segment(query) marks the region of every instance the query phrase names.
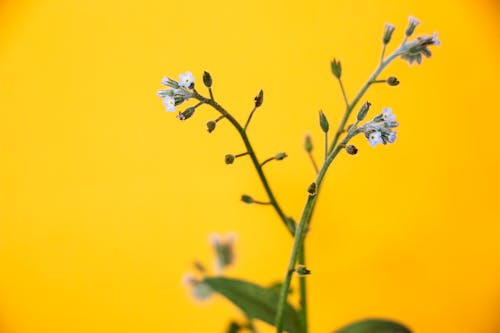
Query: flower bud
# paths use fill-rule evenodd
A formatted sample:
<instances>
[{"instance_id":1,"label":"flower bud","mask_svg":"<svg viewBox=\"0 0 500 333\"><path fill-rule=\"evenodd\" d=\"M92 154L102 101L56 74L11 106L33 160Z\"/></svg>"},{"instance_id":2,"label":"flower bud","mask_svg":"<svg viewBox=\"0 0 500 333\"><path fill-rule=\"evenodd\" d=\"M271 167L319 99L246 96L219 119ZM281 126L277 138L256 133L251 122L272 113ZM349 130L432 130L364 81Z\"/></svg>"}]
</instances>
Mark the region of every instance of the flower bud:
<instances>
[{"instance_id":1,"label":"flower bud","mask_svg":"<svg viewBox=\"0 0 500 333\"><path fill-rule=\"evenodd\" d=\"M308 275L312 272L303 265L298 265L295 269L295 271L298 275L302 277Z\"/></svg>"},{"instance_id":2,"label":"flower bud","mask_svg":"<svg viewBox=\"0 0 500 333\"><path fill-rule=\"evenodd\" d=\"M258 95L254 98L255 104L255 106L256 108L261 106L263 102L263 90L260 90Z\"/></svg>"},{"instance_id":3,"label":"flower bud","mask_svg":"<svg viewBox=\"0 0 500 333\"><path fill-rule=\"evenodd\" d=\"M184 111L178 114L177 117L178 119L182 120L186 120L190 118L194 113L196 109L194 108L196 107L189 107Z\"/></svg>"},{"instance_id":4,"label":"flower bud","mask_svg":"<svg viewBox=\"0 0 500 333\"><path fill-rule=\"evenodd\" d=\"M278 155L275 155L274 159L279 161L285 159L287 156L287 154L283 152L280 153L276 154Z\"/></svg>"},{"instance_id":5,"label":"flower bud","mask_svg":"<svg viewBox=\"0 0 500 333\"><path fill-rule=\"evenodd\" d=\"M358 121L362 121L366 116L368 112L371 105L371 103L367 101L362 106L357 115L357 119Z\"/></svg>"},{"instance_id":6,"label":"flower bud","mask_svg":"<svg viewBox=\"0 0 500 333\"><path fill-rule=\"evenodd\" d=\"M328 121L326 117L322 111L320 111L319 114L320 122L320 126L324 133L328 133L329 129L329 125Z\"/></svg>"},{"instance_id":7,"label":"flower bud","mask_svg":"<svg viewBox=\"0 0 500 333\"><path fill-rule=\"evenodd\" d=\"M399 81L396 77L390 76L392 77L387 78L387 80L386 81L389 86L395 86L399 85L400 82Z\"/></svg>"},{"instance_id":8,"label":"flower bud","mask_svg":"<svg viewBox=\"0 0 500 333\"><path fill-rule=\"evenodd\" d=\"M164 85L172 88L177 89L179 88L179 83L176 81L172 79L167 77L163 77L162 81L160 82Z\"/></svg>"},{"instance_id":9,"label":"flower bud","mask_svg":"<svg viewBox=\"0 0 500 333\"><path fill-rule=\"evenodd\" d=\"M203 77L203 81L206 87L209 88L212 86L212 79L210 74L206 71L204 71Z\"/></svg>"},{"instance_id":10,"label":"flower bud","mask_svg":"<svg viewBox=\"0 0 500 333\"><path fill-rule=\"evenodd\" d=\"M417 25L420 24L420 21L419 21L415 18L411 16L409 18L409 24L405 33L406 33L407 38L408 37L412 35Z\"/></svg>"},{"instance_id":11,"label":"flower bud","mask_svg":"<svg viewBox=\"0 0 500 333\"><path fill-rule=\"evenodd\" d=\"M357 154L358 150L356 146L352 145L347 145L345 148L346 152L351 155L353 155Z\"/></svg>"},{"instance_id":12,"label":"flower bud","mask_svg":"<svg viewBox=\"0 0 500 333\"><path fill-rule=\"evenodd\" d=\"M392 35L395 29L395 27L394 26L390 24L386 24L385 27L383 39L383 43L386 45L390 42Z\"/></svg>"},{"instance_id":13,"label":"flower bud","mask_svg":"<svg viewBox=\"0 0 500 333\"><path fill-rule=\"evenodd\" d=\"M207 131L210 133L215 130L216 126L216 121L215 121L212 120L207 122Z\"/></svg>"},{"instance_id":14,"label":"flower bud","mask_svg":"<svg viewBox=\"0 0 500 333\"><path fill-rule=\"evenodd\" d=\"M304 145L304 149L305 147L306 152L311 153L313 149L312 139L311 139L310 135L306 135Z\"/></svg>"},{"instance_id":15,"label":"flower bud","mask_svg":"<svg viewBox=\"0 0 500 333\"><path fill-rule=\"evenodd\" d=\"M226 154L225 157L225 163L228 164L233 164L234 160L235 160L235 156L231 154Z\"/></svg>"},{"instance_id":16,"label":"flower bud","mask_svg":"<svg viewBox=\"0 0 500 333\"><path fill-rule=\"evenodd\" d=\"M337 79L340 79L341 77L342 71L341 62L334 59L331 63L331 68L332 72Z\"/></svg>"},{"instance_id":17,"label":"flower bud","mask_svg":"<svg viewBox=\"0 0 500 333\"><path fill-rule=\"evenodd\" d=\"M307 190L307 192L308 192L310 196L312 196L316 195L317 191L317 186L315 182L314 182L310 184Z\"/></svg>"},{"instance_id":18,"label":"flower bud","mask_svg":"<svg viewBox=\"0 0 500 333\"><path fill-rule=\"evenodd\" d=\"M251 196L247 195L242 195L241 197L241 201L243 201L245 203L250 204L254 203L254 199Z\"/></svg>"}]
</instances>

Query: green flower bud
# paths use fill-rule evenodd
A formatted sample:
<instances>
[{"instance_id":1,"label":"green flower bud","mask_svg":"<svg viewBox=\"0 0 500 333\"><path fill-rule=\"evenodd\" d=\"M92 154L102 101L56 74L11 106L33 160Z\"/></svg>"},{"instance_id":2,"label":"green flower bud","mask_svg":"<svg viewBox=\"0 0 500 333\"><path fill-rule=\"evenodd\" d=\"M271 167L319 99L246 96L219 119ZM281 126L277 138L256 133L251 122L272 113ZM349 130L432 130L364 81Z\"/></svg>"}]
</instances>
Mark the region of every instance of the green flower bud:
<instances>
[{"instance_id":1,"label":"green flower bud","mask_svg":"<svg viewBox=\"0 0 500 333\"><path fill-rule=\"evenodd\" d=\"M212 86L212 79L210 74L206 71L204 71L203 77L203 81L206 87L209 88Z\"/></svg>"},{"instance_id":2,"label":"green flower bud","mask_svg":"<svg viewBox=\"0 0 500 333\"><path fill-rule=\"evenodd\" d=\"M332 72L337 79L340 79L341 77L342 71L341 62L334 59L331 63L331 68Z\"/></svg>"},{"instance_id":3,"label":"green flower bud","mask_svg":"<svg viewBox=\"0 0 500 333\"><path fill-rule=\"evenodd\" d=\"M320 126L324 133L327 133L329 130L329 125L328 121L326 117L322 111L320 111L319 114L320 122Z\"/></svg>"},{"instance_id":4,"label":"green flower bud","mask_svg":"<svg viewBox=\"0 0 500 333\"><path fill-rule=\"evenodd\" d=\"M254 199L251 196L247 195L242 195L241 197L241 201L243 201L245 203L250 204L254 203Z\"/></svg>"},{"instance_id":5,"label":"green flower bud","mask_svg":"<svg viewBox=\"0 0 500 333\"><path fill-rule=\"evenodd\" d=\"M299 265L295 268L295 272L300 276L305 276L311 274L311 271L308 269L303 265Z\"/></svg>"},{"instance_id":6,"label":"green flower bud","mask_svg":"<svg viewBox=\"0 0 500 333\"><path fill-rule=\"evenodd\" d=\"M310 135L306 135L304 145L304 149L305 147L306 152L311 153L313 149L312 139L311 139Z\"/></svg>"},{"instance_id":7,"label":"green flower bud","mask_svg":"<svg viewBox=\"0 0 500 333\"><path fill-rule=\"evenodd\" d=\"M357 115L357 119L358 121L362 121L366 116L368 112L371 105L372 104L367 101L362 106Z\"/></svg>"},{"instance_id":8,"label":"green flower bud","mask_svg":"<svg viewBox=\"0 0 500 333\"><path fill-rule=\"evenodd\" d=\"M287 156L287 154L283 152L280 153L276 154L278 155L275 155L274 159L279 161L285 159Z\"/></svg>"},{"instance_id":9,"label":"green flower bud","mask_svg":"<svg viewBox=\"0 0 500 333\"><path fill-rule=\"evenodd\" d=\"M352 145L347 145L345 148L346 152L351 155L353 155L357 154L358 150L356 146Z\"/></svg>"},{"instance_id":10,"label":"green flower bud","mask_svg":"<svg viewBox=\"0 0 500 333\"><path fill-rule=\"evenodd\" d=\"M182 120L186 120L190 118L194 113L196 109L194 108L196 107L189 107L184 111L178 114L177 117L178 119Z\"/></svg>"},{"instance_id":11,"label":"green flower bud","mask_svg":"<svg viewBox=\"0 0 500 333\"><path fill-rule=\"evenodd\" d=\"M212 120L207 122L207 131L210 133L215 130L216 126L216 121L215 121Z\"/></svg>"},{"instance_id":12,"label":"green flower bud","mask_svg":"<svg viewBox=\"0 0 500 333\"><path fill-rule=\"evenodd\" d=\"M395 86L399 85L400 82L399 81L396 77L390 76L392 77L389 77L386 81L389 86Z\"/></svg>"},{"instance_id":13,"label":"green flower bud","mask_svg":"<svg viewBox=\"0 0 500 333\"><path fill-rule=\"evenodd\" d=\"M383 43L386 45L390 42L392 35L395 29L395 27L394 26L390 24L386 24L385 27L383 39Z\"/></svg>"},{"instance_id":14,"label":"green flower bud","mask_svg":"<svg viewBox=\"0 0 500 333\"><path fill-rule=\"evenodd\" d=\"M263 102L263 90L260 90L258 95L254 98L255 104L255 106L256 108L261 106Z\"/></svg>"},{"instance_id":15,"label":"green flower bud","mask_svg":"<svg viewBox=\"0 0 500 333\"><path fill-rule=\"evenodd\" d=\"M317 191L317 186L315 182L314 182L310 184L307 190L307 192L308 192L310 196L312 196L316 195Z\"/></svg>"},{"instance_id":16,"label":"green flower bud","mask_svg":"<svg viewBox=\"0 0 500 333\"><path fill-rule=\"evenodd\" d=\"M225 157L225 163L228 164L232 164L234 162L235 158L235 156L231 154L226 154Z\"/></svg>"}]
</instances>

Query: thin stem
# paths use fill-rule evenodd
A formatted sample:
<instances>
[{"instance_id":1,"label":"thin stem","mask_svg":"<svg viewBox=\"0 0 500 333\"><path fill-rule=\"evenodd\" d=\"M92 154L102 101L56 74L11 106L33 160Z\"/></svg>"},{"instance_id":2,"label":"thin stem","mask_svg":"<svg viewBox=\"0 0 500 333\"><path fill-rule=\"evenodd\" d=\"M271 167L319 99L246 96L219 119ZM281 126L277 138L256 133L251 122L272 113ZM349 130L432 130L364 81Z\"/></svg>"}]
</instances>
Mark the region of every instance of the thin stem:
<instances>
[{"instance_id":1,"label":"thin stem","mask_svg":"<svg viewBox=\"0 0 500 333\"><path fill-rule=\"evenodd\" d=\"M275 159L275 157L271 157L265 160L260 164L261 166L261 167L265 165L267 163Z\"/></svg>"},{"instance_id":2,"label":"thin stem","mask_svg":"<svg viewBox=\"0 0 500 333\"><path fill-rule=\"evenodd\" d=\"M307 310L307 286L306 281L307 283L306 277L299 277L299 301L300 307L299 312L299 316L302 326L302 333L308 333ZM305 244L302 244L301 250L299 253L298 264L305 266Z\"/></svg>"},{"instance_id":3,"label":"thin stem","mask_svg":"<svg viewBox=\"0 0 500 333\"><path fill-rule=\"evenodd\" d=\"M295 236L286 276L281 289L277 310L276 325L276 333L283 333L284 311L292 275L298 255L303 246L305 235L311 219L318 196L321 184L328 169L328 168L338 154L351 138L359 132L353 132L345 137L343 141L333 151L328 157L318 175L316 180L317 188L315 195L310 195L307 200L299 223L296 230Z\"/></svg>"},{"instance_id":4,"label":"thin stem","mask_svg":"<svg viewBox=\"0 0 500 333\"><path fill-rule=\"evenodd\" d=\"M325 132L325 144L324 159L326 161L328 153L328 132Z\"/></svg>"},{"instance_id":5,"label":"thin stem","mask_svg":"<svg viewBox=\"0 0 500 333\"><path fill-rule=\"evenodd\" d=\"M386 48L387 44L385 43L383 43L383 48L381 53L380 64L382 64L384 59Z\"/></svg>"},{"instance_id":6,"label":"thin stem","mask_svg":"<svg viewBox=\"0 0 500 333\"><path fill-rule=\"evenodd\" d=\"M209 95L210 93L210 98L213 102L214 100L214 98L211 86L209 89L208 87Z\"/></svg>"},{"instance_id":7,"label":"thin stem","mask_svg":"<svg viewBox=\"0 0 500 333\"><path fill-rule=\"evenodd\" d=\"M319 170L314 158L311 152L308 152L308 154L315 170L315 173L318 174L319 172Z\"/></svg>"},{"instance_id":8,"label":"thin stem","mask_svg":"<svg viewBox=\"0 0 500 333\"><path fill-rule=\"evenodd\" d=\"M398 48L384 61L382 61L366 82L362 87L354 99L350 104L346 106L346 110L344 115L340 123L336 133L332 142L329 149L329 153L334 150L338 142L340 136L344 131L345 126L351 113L356 105L366 92L371 85L377 78L383 70L388 65L400 54Z\"/></svg>"},{"instance_id":9,"label":"thin stem","mask_svg":"<svg viewBox=\"0 0 500 333\"><path fill-rule=\"evenodd\" d=\"M235 155L235 158L241 157L250 154L247 152L243 152L245 153L242 153Z\"/></svg>"},{"instance_id":10,"label":"thin stem","mask_svg":"<svg viewBox=\"0 0 500 333\"><path fill-rule=\"evenodd\" d=\"M233 125L240 135L255 168L267 194L269 199L269 204L272 205L282 221L292 235L294 235L294 226L292 226L277 201L271 189L268 181L259 162L248 137L246 133L237 120L233 117L219 104L215 101L207 98L201 95L194 89L192 97L204 103L209 105L223 115Z\"/></svg>"},{"instance_id":11,"label":"thin stem","mask_svg":"<svg viewBox=\"0 0 500 333\"><path fill-rule=\"evenodd\" d=\"M384 83L388 81L385 80L375 80L371 82L372 84L377 83Z\"/></svg>"},{"instance_id":12,"label":"thin stem","mask_svg":"<svg viewBox=\"0 0 500 333\"><path fill-rule=\"evenodd\" d=\"M257 201L259 200L253 200L253 203L263 205L271 205L271 203L269 202Z\"/></svg>"},{"instance_id":13,"label":"thin stem","mask_svg":"<svg viewBox=\"0 0 500 333\"><path fill-rule=\"evenodd\" d=\"M251 112L248 118L244 127L244 131L246 132L248 126L256 109L258 108L256 107L254 107Z\"/></svg>"},{"instance_id":14,"label":"thin stem","mask_svg":"<svg viewBox=\"0 0 500 333\"><path fill-rule=\"evenodd\" d=\"M346 107L350 106L349 105L349 104L346 94L344 86L342 81L339 77L338 81L340 85L342 93Z\"/></svg>"}]
</instances>

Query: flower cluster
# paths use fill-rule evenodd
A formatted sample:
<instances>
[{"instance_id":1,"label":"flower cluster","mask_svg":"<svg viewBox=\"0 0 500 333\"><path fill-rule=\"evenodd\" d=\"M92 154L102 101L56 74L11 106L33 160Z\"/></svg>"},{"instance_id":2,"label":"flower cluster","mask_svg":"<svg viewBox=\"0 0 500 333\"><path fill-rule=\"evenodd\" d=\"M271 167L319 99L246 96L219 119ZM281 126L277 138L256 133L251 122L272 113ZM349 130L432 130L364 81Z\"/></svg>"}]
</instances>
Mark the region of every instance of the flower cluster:
<instances>
[{"instance_id":1,"label":"flower cluster","mask_svg":"<svg viewBox=\"0 0 500 333\"><path fill-rule=\"evenodd\" d=\"M423 59L422 55L428 57L432 56L428 46L432 45L439 46L440 42L437 37L437 33L434 33L433 36L419 36L414 40L410 42L406 43L406 38L404 43L400 47L399 53L403 59L407 61L411 66L415 61L417 64L421 64ZM420 23L420 21L410 15L409 20L409 24L407 28L405 33L406 37L410 37L413 33L415 29Z\"/></svg>"},{"instance_id":2,"label":"flower cluster","mask_svg":"<svg viewBox=\"0 0 500 333\"><path fill-rule=\"evenodd\" d=\"M422 55L424 55L429 58L432 54L428 48L428 46L433 45L439 46L440 42L437 37L437 33L434 33L433 36L419 36L413 41L407 44L402 47L401 56L404 60L408 61L410 65L414 63L421 64L423 58Z\"/></svg>"},{"instance_id":3,"label":"flower cluster","mask_svg":"<svg viewBox=\"0 0 500 333\"><path fill-rule=\"evenodd\" d=\"M397 131L392 130L399 125L394 114L392 112L392 108L383 108L382 113L378 115L371 121L361 126L359 130L364 133L369 142L372 147L376 146L378 144L395 143Z\"/></svg>"},{"instance_id":4,"label":"flower cluster","mask_svg":"<svg viewBox=\"0 0 500 333\"><path fill-rule=\"evenodd\" d=\"M182 103L186 100L190 98L192 95L190 90L194 88L194 78L190 71L186 71L188 72L179 75L180 79L179 82L167 77L164 77L161 82L165 86L169 87L171 89L162 89L158 90L157 94L162 100L167 112L176 112L176 106Z\"/></svg>"}]
</instances>

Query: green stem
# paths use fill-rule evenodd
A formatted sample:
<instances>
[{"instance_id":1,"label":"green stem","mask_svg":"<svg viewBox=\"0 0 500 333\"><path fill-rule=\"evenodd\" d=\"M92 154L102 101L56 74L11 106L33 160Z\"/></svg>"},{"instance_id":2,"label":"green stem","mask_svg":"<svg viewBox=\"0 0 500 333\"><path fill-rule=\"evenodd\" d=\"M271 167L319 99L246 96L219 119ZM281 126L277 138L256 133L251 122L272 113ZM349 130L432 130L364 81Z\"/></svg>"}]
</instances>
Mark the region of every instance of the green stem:
<instances>
[{"instance_id":1,"label":"green stem","mask_svg":"<svg viewBox=\"0 0 500 333\"><path fill-rule=\"evenodd\" d=\"M257 108L258 107L254 107L251 112L247 120L243 130L246 132L246 131L251 120L254 113Z\"/></svg>"},{"instance_id":2,"label":"green stem","mask_svg":"<svg viewBox=\"0 0 500 333\"><path fill-rule=\"evenodd\" d=\"M328 168L338 154L351 138L359 132L353 132L347 136L334 150L328 157L316 178L316 194L308 197L299 223L296 230L295 236L286 276L281 289L277 310L276 325L276 333L283 333L284 311L292 276L299 253L303 247L305 235L316 203L321 185Z\"/></svg>"},{"instance_id":3,"label":"green stem","mask_svg":"<svg viewBox=\"0 0 500 333\"><path fill-rule=\"evenodd\" d=\"M299 277L299 302L300 306L299 313L300 320L302 327L302 333L308 333L307 310L307 292L306 277ZM306 266L305 259L305 244L302 244L301 250L298 256L298 264Z\"/></svg>"},{"instance_id":4,"label":"green stem","mask_svg":"<svg viewBox=\"0 0 500 333\"><path fill-rule=\"evenodd\" d=\"M320 173L319 172L319 170L314 158L314 157L311 152L308 152L308 154L310 158L312 164L314 168L316 174Z\"/></svg>"},{"instance_id":5,"label":"green stem","mask_svg":"<svg viewBox=\"0 0 500 333\"><path fill-rule=\"evenodd\" d=\"M339 77L338 81L340 85L342 93L346 107L350 106L349 105L349 103L346 95L345 88L344 88L342 80Z\"/></svg>"},{"instance_id":6,"label":"green stem","mask_svg":"<svg viewBox=\"0 0 500 333\"><path fill-rule=\"evenodd\" d=\"M389 56L387 58L385 61L382 61L367 81L362 87L352 102L352 103L347 105L345 113L340 123L336 133L332 142L329 149L329 153L334 150L338 142L339 138L344 131L345 126L348 120L351 113L356 105L366 92L373 82L377 80L377 78L384 69L400 54L398 49Z\"/></svg>"},{"instance_id":7,"label":"green stem","mask_svg":"<svg viewBox=\"0 0 500 333\"><path fill-rule=\"evenodd\" d=\"M277 201L260 164L248 137L245 131L236 119L229 114L221 105L212 99L209 99L201 95L194 89L192 97L203 103L208 104L224 116L236 129L240 135L249 154L260 179L269 198L269 204L273 206L275 210L291 234L294 235L294 226L290 225L289 221Z\"/></svg>"}]
</instances>

